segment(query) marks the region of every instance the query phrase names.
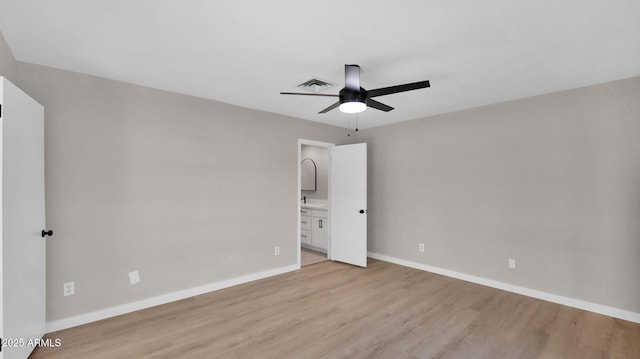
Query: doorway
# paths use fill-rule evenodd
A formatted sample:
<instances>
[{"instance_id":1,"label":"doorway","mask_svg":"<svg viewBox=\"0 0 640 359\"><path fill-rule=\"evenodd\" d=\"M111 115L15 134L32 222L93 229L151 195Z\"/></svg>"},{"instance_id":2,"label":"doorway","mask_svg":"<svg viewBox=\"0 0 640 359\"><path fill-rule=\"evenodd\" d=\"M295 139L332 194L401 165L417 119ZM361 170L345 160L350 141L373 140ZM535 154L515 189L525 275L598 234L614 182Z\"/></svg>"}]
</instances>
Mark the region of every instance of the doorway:
<instances>
[{"instance_id":1,"label":"doorway","mask_svg":"<svg viewBox=\"0 0 640 359\"><path fill-rule=\"evenodd\" d=\"M329 182L329 151L335 144L317 141L300 139L298 143L298 192L299 196L298 217L298 249L299 253L298 260L299 265L303 266L328 260L330 248L329 231L329 213L330 209L328 192Z\"/></svg>"},{"instance_id":2,"label":"doorway","mask_svg":"<svg viewBox=\"0 0 640 359\"><path fill-rule=\"evenodd\" d=\"M303 242L322 251L331 260L363 267L367 267L367 143L360 143L337 146L333 144L316 141L299 139L298 152L298 182L297 193L300 197L298 203L298 267L301 267L301 249ZM318 147L329 149L327 171L327 201L315 197L310 203L302 191L302 163L304 159L302 151L303 145ZM306 177L304 184L308 191L317 191L317 182ZM317 166L311 163L307 165L313 179L317 174Z\"/></svg>"}]
</instances>

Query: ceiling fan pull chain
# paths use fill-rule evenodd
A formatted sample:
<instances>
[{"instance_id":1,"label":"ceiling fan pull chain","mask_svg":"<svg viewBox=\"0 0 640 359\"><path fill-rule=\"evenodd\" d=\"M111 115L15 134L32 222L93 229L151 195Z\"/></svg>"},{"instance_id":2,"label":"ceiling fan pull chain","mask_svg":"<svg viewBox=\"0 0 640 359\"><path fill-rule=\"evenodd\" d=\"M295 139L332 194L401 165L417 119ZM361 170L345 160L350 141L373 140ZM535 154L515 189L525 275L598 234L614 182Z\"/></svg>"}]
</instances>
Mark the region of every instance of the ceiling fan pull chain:
<instances>
[{"instance_id":1,"label":"ceiling fan pull chain","mask_svg":"<svg viewBox=\"0 0 640 359\"><path fill-rule=\"evenodd\" d=\"M358 131L358 113L356 113L356 118L355 123L356 121L355 130L357 133Z\"/></svg>"}]
</instances>

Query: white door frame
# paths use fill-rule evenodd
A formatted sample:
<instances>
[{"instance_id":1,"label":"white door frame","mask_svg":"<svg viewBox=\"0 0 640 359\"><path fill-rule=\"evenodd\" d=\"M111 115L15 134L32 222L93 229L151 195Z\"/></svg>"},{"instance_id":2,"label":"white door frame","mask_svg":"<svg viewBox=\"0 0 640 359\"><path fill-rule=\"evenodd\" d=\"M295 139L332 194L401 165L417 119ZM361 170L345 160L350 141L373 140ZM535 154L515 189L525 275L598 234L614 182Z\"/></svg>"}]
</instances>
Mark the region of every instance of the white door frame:
<instances>
[{"instance_id":1,"label":"white door frame","mask_svg":"<svg viewBox=\"0 0 640 359\"><path fill-rule=\"evenodd\" d=\"M301 208L301 177L302 145L307 145L326 148L334 147L337 144L313 140L303 139L298 139L298 160L297 169L298 167L297 176L297 192L296 196L298 200L297 211L297 259L298 257L297 266L299 270L301 267L301 240L300 236L301 230L301 216L300 212ZM330 259L331 243L330 233L329 235L327 255ZM330 216L331 207L331 203L328 201L328 210ZM328 177L329 181L331 177L331 172L329 169ZM328 191L331 191L330 187Z\"/></svg>"}]
</instances>

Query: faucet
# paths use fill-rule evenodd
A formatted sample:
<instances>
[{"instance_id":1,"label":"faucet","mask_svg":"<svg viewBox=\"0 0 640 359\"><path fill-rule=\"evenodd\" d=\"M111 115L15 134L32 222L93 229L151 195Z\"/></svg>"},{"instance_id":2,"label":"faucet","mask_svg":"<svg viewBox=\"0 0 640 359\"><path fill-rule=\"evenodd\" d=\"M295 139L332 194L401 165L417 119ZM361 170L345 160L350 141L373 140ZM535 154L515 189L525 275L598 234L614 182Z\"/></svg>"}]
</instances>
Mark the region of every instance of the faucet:
<instances>
[{"instance_id":1,"label":"faucet","mask_svg":"<svg viewBox=\"0 0 640 359\"><path fill-rule=\"evenodd\" d=\"M301 199L305 205L307 203L306 200L307 200L306 196L303 196Z\"/></svg>"}]
</instances>

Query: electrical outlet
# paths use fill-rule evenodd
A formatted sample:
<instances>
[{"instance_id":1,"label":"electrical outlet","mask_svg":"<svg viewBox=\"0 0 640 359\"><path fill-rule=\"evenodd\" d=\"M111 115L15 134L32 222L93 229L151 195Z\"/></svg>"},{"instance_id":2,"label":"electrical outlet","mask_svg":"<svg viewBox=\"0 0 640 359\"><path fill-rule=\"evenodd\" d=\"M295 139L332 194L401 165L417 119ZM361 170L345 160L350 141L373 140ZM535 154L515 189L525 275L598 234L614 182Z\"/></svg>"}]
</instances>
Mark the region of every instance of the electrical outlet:
<instances>
[{"instance_id":1,"label":"electrical outlet","mask_svg":"<svg viewBox=\"0 0 640 359\"><path fill-rule=\"evenodd\" d=\"M130 284L133 285L138 283L142 280L140 280L139 272L137 270L135 271L129 272L129 276Z\"/></svg>"},{"instance_id":2,"label":"electrical outlet","mask_svg":"<svg viewBox=\"0 0 640 359\"><path fill-rule=\"evenodd\" d=\"M274 249L274 255L278 256L279 254L280 256L280 247L278 246L277 245Z\"/></svg>"},{"instance_id":3,"label":"electrical outlet","mask_svg":"<svg viewBox=\"0 0 640 359\"><path fill-rule=\"evenodd\" d=\"M63 296L70 296L75 294L75 282L71 281L73 282L67 282L63 283Z\"/></svg>"},{"instance_id":4,"label":"electrical outlet","mask_svg":"<svg viewBox=\"0 0 640 359\"><path fill-rule=\"evenodd\" d=\"M508 267L511 269L515 269L516 267L516 260L514 259L509 259L508 262Z\"/></svg>"},{"instance_id":5,"label":"electrical outlet","mask_svg":"<svg viewBox=\"0 0 640 359\"><path fill-rule=\"evenodd\" d=\"M424 243L419 243L419 249L418 247L419 252L423 252L425 251L425 247Z\"/></svg>"}]
</instances>

